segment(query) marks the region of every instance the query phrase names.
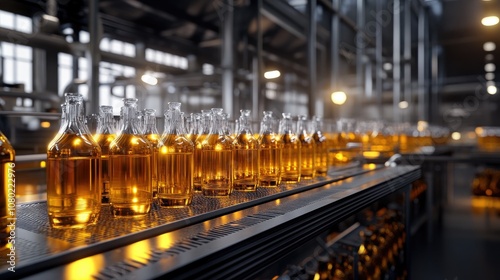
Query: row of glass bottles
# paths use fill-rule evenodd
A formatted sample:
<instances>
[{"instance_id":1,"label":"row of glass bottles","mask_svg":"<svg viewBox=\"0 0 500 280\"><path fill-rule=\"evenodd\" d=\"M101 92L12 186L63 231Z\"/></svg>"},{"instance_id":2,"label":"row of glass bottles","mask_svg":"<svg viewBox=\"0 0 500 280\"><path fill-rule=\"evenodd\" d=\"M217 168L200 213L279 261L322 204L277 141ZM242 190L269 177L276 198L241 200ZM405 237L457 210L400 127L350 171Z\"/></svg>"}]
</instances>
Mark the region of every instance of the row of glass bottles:
<instances>
[{"instance_id":1,"label":"row of glass bottles","mask_svg":"<svg viewBox=\"0 0 500 280\"><path fill-rule=\"evenodd\" d=\"M179 103L171 102L165 116L164 132L160 138L156 128L155 110L145 110L143 132L138 128L137 99L125 99L122 107L120 132L115 135L113 125L112 106L101 106L97 133L92 136L85 124L81 95L67 95L63 113L61 129L49 145L47 153L48 158L47 175L48 210L51 225L55 227L79 227L95 223L100 209L102 190L103 202L109 202L114 216L137 216L150 212L154 189L160 205L170 207L181 207L191 204L193 192L200 191L206 196L227 196L234 190L254 191L257 186L276 186L283 182L299 182L301 178L313 178L316 172L322 175L326 174L326 151L322 148L324 139L319 128L319 119L314 133L310 137L305 128L305 117L299 117L297 133L294 132L290 114L284 114L280 124L280 133L274 132L272 112L264 112L259 138L255 139L250 124L250 110L241 110L237 131L231 136L228 131L227 116L222 109L203 111L201 115L191 115L184 128L184 118Z\"/></svg>"}]
</instances>

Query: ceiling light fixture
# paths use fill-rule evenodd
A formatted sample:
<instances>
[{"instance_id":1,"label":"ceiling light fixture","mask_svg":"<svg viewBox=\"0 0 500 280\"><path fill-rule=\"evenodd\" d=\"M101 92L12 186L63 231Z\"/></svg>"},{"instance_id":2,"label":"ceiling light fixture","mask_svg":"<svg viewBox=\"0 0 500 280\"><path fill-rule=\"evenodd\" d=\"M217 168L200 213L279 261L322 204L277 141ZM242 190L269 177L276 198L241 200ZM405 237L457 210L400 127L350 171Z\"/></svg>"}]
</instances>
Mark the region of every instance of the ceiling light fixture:
<instances>
[{"instance_id":1,"label":"ceiling light fixture","mask_svg":"<svg viewBox=\"0 0 500 280\"><path fill-rule=\"evenodd\" d=\"M331 94L331 99L333 103L337 105L341 105L345 103L347 99L346 93L342 91L336 91Z\"/></svg>"},{"instance_id":2,"label":"ceiling light fixture","mask_svg":"<svg viewBox=\"0 0 500 280\"><path fill-rule=\"evenodd\" d=\"M486 65L485 63L484 70L487 72L494 72L496 68L495 64L491 63L487 63Z\"/></svg>"},{"instance_id":3,"label":"ceiling light fixture","mask_svg":"<svg viewBox=\"0 0 500 280\"><path fill-rule=\"evenodd\" d=\"M487 92L491 95L495 95L497 92L497 87L493 85L491 85L487 87Z\"/></svg>"},{"instance_id":4,"label":"ceiling light fixture","mask_svg":"<svg viewBox=\"0 0 500 280\"><path fill-rule=\"evenodd\" d=\"M408 108L409 104L407 101L400 101L398 105L400 109L404 109Z\"/></svg>"},{"instance_id":5,"label":"ceiling light fixture","mask_svg":"<svg viewBox=\"0 0 500 280\"><path fill-rule=\"evenodd\" d=\"M500 19L496 16L485 16L481 21L481 23L485 26L493 26L499 23Z\"/></svg>"},{"instance_id":6,"label":"ceiling light fixture","mask_svg":"<svg viewBox=\"0 0 500 280\"><path fill-rule=\"evenodd\" d=\"M271 70L273 71L268 71L264 73L264 78L269 79L274 79L280 77L281 75L280 71L276 70Z\"/></svg>"},{"instance_id":7,"label":"ceiling light fixture","mask_svg":"<svg viewBox=\"0 0 500 280\"><path fill-rule=\"evenodd\" d=\"M493 42L485 42L483 45L484 52L485 51L489 52L490 51L494 51L496 48L496 44Z\"/></svg>"}]
</instances>

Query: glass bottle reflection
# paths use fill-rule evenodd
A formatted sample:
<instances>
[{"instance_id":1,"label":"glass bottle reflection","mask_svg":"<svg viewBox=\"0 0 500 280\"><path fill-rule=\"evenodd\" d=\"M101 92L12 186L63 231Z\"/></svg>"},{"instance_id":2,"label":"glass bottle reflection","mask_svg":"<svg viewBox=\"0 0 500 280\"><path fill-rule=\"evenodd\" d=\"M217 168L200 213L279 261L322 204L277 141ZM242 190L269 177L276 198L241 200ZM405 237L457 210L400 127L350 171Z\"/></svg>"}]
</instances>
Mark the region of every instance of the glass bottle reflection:
<instances>
[{"instance_id":1,"label":"glass bottle reflection","mask_svg":"<svg viewBox=\"0 0 500 280\"><path fill-rule=\"evenodd\" d=\"M303 115L299 115L297 125L297 132L299 140L301 143L301 179L311 179L315 177L316 171L315 162L316 164L316 146L314 141L308 132L306 127L307 117Z\"/></svg>"}]
</instances>

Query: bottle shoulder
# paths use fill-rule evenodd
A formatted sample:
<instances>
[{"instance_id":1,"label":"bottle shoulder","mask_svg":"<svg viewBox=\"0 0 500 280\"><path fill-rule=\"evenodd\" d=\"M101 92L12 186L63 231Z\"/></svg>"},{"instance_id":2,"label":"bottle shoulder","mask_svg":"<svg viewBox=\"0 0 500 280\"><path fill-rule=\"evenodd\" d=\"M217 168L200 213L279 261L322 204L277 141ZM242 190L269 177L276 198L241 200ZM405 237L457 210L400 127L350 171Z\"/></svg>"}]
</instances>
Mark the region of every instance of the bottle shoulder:
<instances>
[{"instance_id":1,"label":"bottle shoulder","mask_svg":"<svg viewBox=\"0 0 500 280\"><path fill-rule=\"evenodd\" d=\"M128 134L120 134L110 143L109 150L109 154L112 155L121 155L119 154L126 155L137 154L148 155L152 153L152 146L150 142L142 135Z\"/></svg>"},{"instance_id":2,"label":"bottle shoulder","mask_svg":"<svg viewBox=\"0 0 500 280\"><path fill-rule=\"evenodd\" d=\"M62 156L101 156L102 151L99 145L97 144L92 136L87 134L63 134L58 137L58 139L50 144L47 151L48 158Z\"/></svg>"}]
</instances>

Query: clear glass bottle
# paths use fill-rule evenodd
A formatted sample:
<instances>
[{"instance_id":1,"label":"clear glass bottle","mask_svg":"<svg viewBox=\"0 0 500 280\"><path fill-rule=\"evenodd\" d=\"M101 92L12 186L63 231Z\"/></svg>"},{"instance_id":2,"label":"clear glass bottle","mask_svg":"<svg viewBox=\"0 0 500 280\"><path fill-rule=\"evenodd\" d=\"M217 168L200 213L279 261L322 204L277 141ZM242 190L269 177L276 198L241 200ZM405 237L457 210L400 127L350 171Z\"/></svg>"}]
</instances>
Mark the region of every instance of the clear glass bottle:
<instances>
[{"instance_id":1,"label":"clear glass bottle","mask_svg":"<svg viewBox=\"0 0 500 280\"><path fill-rule=\"evenodd\" d=\"M323 125L322 118L318 116L314 116L312 120L312 138L315 142L316 146L316 164L315 162L316 170L316 175L321 176L326 176L327 174L329 164L328 163L328 145L326 136L323 133Z\"/></svg>"},{"instance_id":2,"label":"clear glass bottle","mask_svg":"<svg viewBox=\"0 0 500 280\"><path fill-rule=\"evenodd\" d=\"M144 109L144 133L145 138L149 141L152 146L153 151L151 159L151 181L152 187L153 197L156 197L158 189L158 145L160 138L159 131L158 133L156 122L156 109Z\"/></svg>"},{"instance_id":3,"label":"clear glass bottle","mask_svg":"<svg viewBox=\"0 0 500 280\"><path fill-rule=\"evenodd\" d=\"M194 159L194 192L202 192L202 175L203 177L202 168L202 162L201 158L202 150L202 143L205 138L209 135L212 123L212 114L210 110L202 110L201 116L200 125L195 142L194 141L195 146Z\"/></svg>"},{"instance_id":4,"label":"clear glass bottle","mask_svg":"<svg viewBox=\"0 0 500 280\"><path fill-rule=\"evenodd\" d=\"M294 124L290 113L282 113L283 118L280 121L279 132L282 144L283 142L282 156L281 182L286 183L296 183L300 182L301 170L301 144L293 128Z\"/></svg>"},{"instance_id":5,"label":"clear glass bottle","mask_svg":"<svg viewBox=\"0 0 500 280\"><path fill-rule=\"evenodd\" d=\"M271 111L263 111L264 116L261 122L261 128L258 141L260 149L259 150L259 166L260 170L259 175L259 186L264 187L275 187L279 185L281 181L282 151L283 146L279 135L275 132L273 116Z\"/></svg>"},{"instance_id":6,"label":"clear glass bottle","mask_svg":"<svg viewBox=\"0 0 500 280\"><path fill-rule=\"evenodd\" d=\"M314 141L307 131L307 117L303 115L299 115L297 125L297 133L299 140L301 143L301 179L311 179L315 177L316 171L316 145Z\"/></svg>"},{"instance_id":7,"label":"clear glass bottle","mask_svg":"<svg viewBox=\"0 0 500 280\"><path fill-rule=\"evenodd\" d=\"M152 146L142 134L140 134L136 126L136 116L137 98L125 98L122 110L122 126L119 133L110 145L109 154L110 176L110 201L112 213L115 217L126 216L138 216L146 214L150 211L152 200L151 167Z\"/></svg>"},{"instance_id":8,"label":"clear glass bottle","mask_svg":"<svg viewBox=\"0 0 500 280\"><path fill-rule=\"evenodd\" d=\"M238 122L239 123L234 142L234 151L233 180L234 190L243 191L255 191L258 184L259 166L259 161L258 140L254 138L251 126L250 110L240 110L241 115Z\"/></svg>"},{"instance_id":9,"label":"clear glass bottle","mask_svg":"<svg viewBox=\"0 0 500 280\"><path fill-rule=\"evenodd\" d=\"M0 130L0 178L1 182L0 189L0 249L12 244L9 240L10 232L10 227L8 227L11 218L16 218L10 212L15 209L15 151L5 135Z\"/></svg>"},{"instance_id":10,"label":"clear glass bottle","mask_svg":"<svg viewBox=\"0 0 500 280\"><path fill-rule=\"evenodd\" d=\"M233 145L230 137L226 135L223 129L224 122L226 121L223 113L223 109L217 108L212 108L212 120L213 120L210 132L205 138L201 145L201 153L202 189L203 195L212 197L227 196L232 193L233 187L232 167L233 165Z\"/></svg>"},{"instance_id":11,"label":"clear glass bottle","mask_svg":"<svg viewBox=\"0 0 500 280\"><path fill-rule=\"evenodd\" d=\"M110 183L109 174L109 147L111 143L115 137L113 119L113 106L102 105L100 108L97 131L94 138L97 143L101 148L102 152L101 159L101 166L102 200L101 198L102 203L109 203L109 181Z\"/></svg>"},{"instance_id":12,"label":"clear glass bottle","mask_svg":"<svg viewBox=\"0 0 500 280\"><path fill-rule=\"evenodd\" d=\"M83 122L83 98L79 95L67 95L66 99L67 109L67 119L63 124L62 135L48 147L47 154L47 201L49 221L53 228L63 228L67 227L82 228L96 223L101 207L101 148L94 140Z\"/></svg>"},{"instance_id":13,"label":"clear glass bottle","mask_svg":"<svg viewBox=\"0 0 500 280\"><path fill-rule=\"evenodd\" d=\"M169 114L171 124L168 129L163 135L159 143L158 166L159 183L158 192L158 200L160 206L169 207L182 207L190 205L192 201L193 193L194 152L194 145L190 140L186 138L183 118L180 109L182 103L174 102L168 102L169 110L164 114Z\"/></svg>"}]
</instances>

